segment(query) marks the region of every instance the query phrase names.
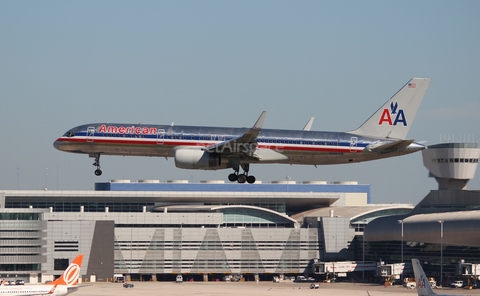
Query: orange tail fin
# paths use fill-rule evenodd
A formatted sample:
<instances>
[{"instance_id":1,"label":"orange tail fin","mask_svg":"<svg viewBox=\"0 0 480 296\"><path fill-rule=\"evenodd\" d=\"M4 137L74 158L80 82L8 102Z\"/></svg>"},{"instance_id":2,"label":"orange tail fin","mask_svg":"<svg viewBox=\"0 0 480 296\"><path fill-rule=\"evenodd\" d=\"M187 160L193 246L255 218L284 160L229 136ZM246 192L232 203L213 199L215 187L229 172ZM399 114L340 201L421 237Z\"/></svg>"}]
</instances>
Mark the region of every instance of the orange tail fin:
<instances>
[{"instance_id":1,"label":"orange tail fin","mask_svg":"<svg viewBox=\"0 0 480 296\"><path fill-rule=\"evenodd\" d=\"M78 279L83 259L83 254L81 254L77 256L58 279L49 283L51 285L59 285L76 286L78 283Z\"/></svg>"}]
</instances>

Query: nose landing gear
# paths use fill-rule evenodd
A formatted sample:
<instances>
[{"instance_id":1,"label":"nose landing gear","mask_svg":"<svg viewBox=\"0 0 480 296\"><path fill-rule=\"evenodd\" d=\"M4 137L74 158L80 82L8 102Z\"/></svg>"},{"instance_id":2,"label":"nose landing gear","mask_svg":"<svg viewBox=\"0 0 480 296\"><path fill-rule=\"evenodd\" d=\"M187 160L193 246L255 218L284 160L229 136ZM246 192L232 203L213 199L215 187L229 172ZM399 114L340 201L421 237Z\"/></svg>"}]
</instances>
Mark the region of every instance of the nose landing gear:
<instances>
[{"instance_id":1,"label":"nose landing gear","mask_svg":"<svg viewBox=\"0 0 480 296\"><path fill-rule=\"evenodd\" d=\"M96 170L94 172L95 175L98 176L102 175L102 172L100 164L100 154L95 154L94 157L94 161L93 165L96 166Z\"/></svg>"}]
</instances>

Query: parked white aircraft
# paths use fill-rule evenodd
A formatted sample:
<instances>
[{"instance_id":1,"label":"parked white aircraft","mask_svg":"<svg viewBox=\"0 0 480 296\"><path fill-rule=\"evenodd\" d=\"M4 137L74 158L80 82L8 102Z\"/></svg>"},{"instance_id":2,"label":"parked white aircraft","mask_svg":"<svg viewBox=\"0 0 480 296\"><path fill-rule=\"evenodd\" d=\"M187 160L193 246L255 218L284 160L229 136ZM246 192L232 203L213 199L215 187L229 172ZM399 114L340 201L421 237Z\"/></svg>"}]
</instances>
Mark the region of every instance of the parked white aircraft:
<instances>
[{"instance_id":1,"label":"parked white aircraft","mask_svg":"<svg viewBox=\"0 0 480 296\"><path fill-rule=\"evenodd\" d=\"M0 286L0 295L19 296L49 295L56 296L63 296L75 291L78 289L78 280L83 259L83 255L79 254L72 262L64 272L58 279L46 284L32 285L4 285Z\"/></svg>"},{"instance_id":2,"label":"parked white aircraft","mask_svg":"<svg viewBox=\"0 0 480 296\"><path fill-rule=\"evenodd\" d=\"M54 147L62 151L86 154L95 158L95 175L101 175L100 162L100 155L146 156L173 157L178 168L187 169L213 170L233 168L234 172L227 177L231 181L254 183L255 177L248 174L251 163L271 163L317 165L354 163L404 155L424 149L423 145L406 138L420 104L430 83L430 78L413 78L406 84L362 125L358 129L348 132L336 132L310 131L313 117L302 130L262 129L266 114L265 110L251 128L204 127L198 126L152 125L116 123L95 123L78 126L69 130L54 142ZM239 174L240 166L244 172Z\"/></svg>"}]
</instances>

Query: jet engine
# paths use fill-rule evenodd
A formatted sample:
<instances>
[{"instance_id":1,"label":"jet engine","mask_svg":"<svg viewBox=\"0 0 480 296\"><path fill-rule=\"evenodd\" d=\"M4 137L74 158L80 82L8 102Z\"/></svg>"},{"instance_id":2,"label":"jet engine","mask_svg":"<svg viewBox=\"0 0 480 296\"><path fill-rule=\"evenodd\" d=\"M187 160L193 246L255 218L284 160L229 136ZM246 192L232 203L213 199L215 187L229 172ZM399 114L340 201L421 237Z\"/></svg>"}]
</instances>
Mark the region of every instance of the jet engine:
<instances>
[{"instance_id":1,"label":"jet engine","mask_svg":"<svg viewBox=\"0 0 480 296\"><path fill-rule=\"evenodd\" d=\"M175 151L174 158L176 167L184 169L191 169L214 170L228 167L225 165L221 166L221 158L219 154L214 153L210 153L202 150L196 149L179 149Z\"/></svg>"}]
</instances>

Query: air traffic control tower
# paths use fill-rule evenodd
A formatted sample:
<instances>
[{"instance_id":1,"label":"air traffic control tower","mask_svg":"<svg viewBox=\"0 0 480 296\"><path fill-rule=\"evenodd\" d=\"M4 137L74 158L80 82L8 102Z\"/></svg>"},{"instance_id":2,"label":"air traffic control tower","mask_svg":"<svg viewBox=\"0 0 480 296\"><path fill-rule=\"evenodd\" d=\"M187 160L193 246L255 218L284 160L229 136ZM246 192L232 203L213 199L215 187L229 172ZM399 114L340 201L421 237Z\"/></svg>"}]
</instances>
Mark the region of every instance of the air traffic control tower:
<instances>
[{"instance_id":1,"label":"air traffic control tower","mask_svg":"<svg viewBox=\"0 0 480 296\"><path fill-rule=\"evenodd\" d=\"M424 165L429 171L429 176L435 178L439 185L439 190L465 190L468 181L474 177L480 155L480 149L478 149L478 143L442 143L439 144L428 146L428 148L422 151Z\"/></svg>"},{"instance_id":2,"label":"air traffic control tower","mask_svg":"<svg viewBox=\"0 0 480 296\"><path fill-rule=\"evenodd\" d=\"M418 258L430 264L427 273L440 275L443 269L443 277L436 277L447 280L447 275L456 274L459 260L476 263L480 262L480 200L480 190L467 190L466 186L469 180L474 178L480 155L480 150L477 143L442 143L429 146L422 153L424 166L428 169L430 177L434 177L438 183L438 189L430 191L415 207L408 215L395 215L384 217L380 217L368 223L364 233L364 238L367 243L367 260L378 258L390 263L407 262L412 258Z\"/></svg>"}]
</instances>

